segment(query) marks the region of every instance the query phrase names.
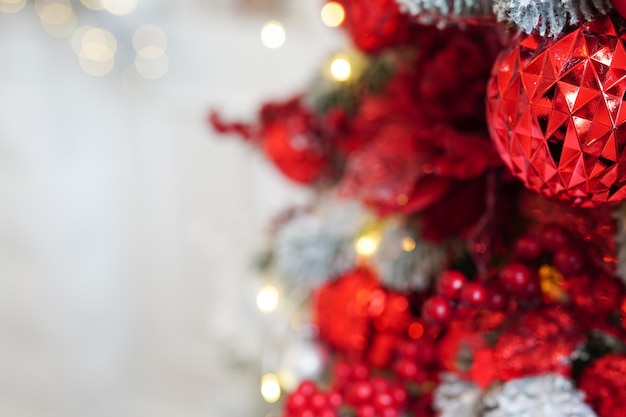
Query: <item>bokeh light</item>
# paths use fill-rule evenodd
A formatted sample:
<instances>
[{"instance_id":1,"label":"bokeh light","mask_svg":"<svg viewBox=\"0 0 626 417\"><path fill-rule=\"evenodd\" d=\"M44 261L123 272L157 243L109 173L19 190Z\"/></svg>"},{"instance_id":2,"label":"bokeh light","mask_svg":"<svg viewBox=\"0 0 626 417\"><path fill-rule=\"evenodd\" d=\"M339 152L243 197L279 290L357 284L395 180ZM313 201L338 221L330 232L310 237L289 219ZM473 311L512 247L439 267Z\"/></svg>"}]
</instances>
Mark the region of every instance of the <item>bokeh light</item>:
<instances>
[{"instance_id":1,"label":"bokeh light","mask_svg":"<svg viewBox=\"0 0 626 417\"><path fill-rule=\"evenodd\" d=\"M101 0L104 9L108 11L109 13L120 16L127 15L134 11L137 5L137 0Z\"/></svg>"},{"instance_id":2,"label":"bokeh light","mask_svg":"<svg viewBox=\"0 0 626 417\"><path fill-rule=\"evenodd\" d=\"M343 7L340 3L334 1L330 1L323 6L321 12L321 18L324 24L330 27L336 27L342 24L345 18L345 11Z\"/></svg>"},{"instance_id":3,"label":"bokeh light","mask_svg":"<svg viewBox=\"0 0 626 417\"><path fill-rule=\"evenodd\" d=\"M281 389L278 377L274 374L268 373L263 376L261 382L261 392L262 396L266 402L270 403L274 403L278 401L281 395Z\"/></svg>"},{"instance_id":4,"label":"bokeh light","mask_svg":"<svg viewBox=\"0 0 626 417\"><path fill-rule=\"evenodd\" d=\"M5 13L14 13L18 12L24 8L27 4L27 0L0 0L0 12Z\"/></svg>"},{"instance_id":5,"label":"bokeh light","mask_svg":"<svg viewBox=\"0 0 626 417\"><path fill-rule=\"evenodd\" d=\"M102 4L102 0L81 0L81 3L86 7L92 10L102 10L104 9L104 5Z\"/></svg>"},{"instance_id":6,"label":"bokeh light","mask_svg":"<svg viewBox=\"0 0 626 417\"><path fill-rule=\"evenodd\" d=\"M352 72L352 68L350 63L347 58L343 57L337 57L332 60L330 67L330 71L333 78L338 81L346 81L351 78Z\"/></svg>"},{"instance_id":7,"label":"bokeh light","mask_svg":"<svg viewBox=\"0 0 626 417\"><path fill-rule=\"evenodd\" d=\"M256 300L257 305L260 311L267 313L273 312L277 308L279 299L279 291L275 286L267 284L261 289L257 295Z\"/></svg>"},{"instance_id":8,"label":"bokeh light","mask_svg":"<svg viewBox=\"0 0 626 417\"><path fill-rule=\"evenodd\" d=\"M286 34L285 30L283 26L280 22L276 21L267 21L264 25L261 31L261 38L263 45L269 48L274 49L279 48L285 43L286 39Z\"/></svg>"},{"instance_id":9,"label":"bokeh light","mask_svg":"<svg viewBox=\"0 0 626 417\"><path fill-rule=\"evenodd\" d=\"M156 58L165 53L167 46L167 38L164 32L158 27L151 25L144 25L135 30L132 40L133 46L137 54L145 58L152 59Z\"/></svg>"}]
</instances>

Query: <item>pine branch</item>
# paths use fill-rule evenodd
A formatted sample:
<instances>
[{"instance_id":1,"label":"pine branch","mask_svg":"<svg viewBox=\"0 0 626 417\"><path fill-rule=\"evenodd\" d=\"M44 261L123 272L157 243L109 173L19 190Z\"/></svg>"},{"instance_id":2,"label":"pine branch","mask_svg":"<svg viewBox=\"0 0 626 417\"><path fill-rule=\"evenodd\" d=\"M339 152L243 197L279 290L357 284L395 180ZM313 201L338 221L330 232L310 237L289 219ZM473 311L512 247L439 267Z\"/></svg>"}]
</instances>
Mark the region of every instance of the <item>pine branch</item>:
<instances>
[{"instance_id":1,"label":"pine branch","mask_svg":"<svg viewBox=\"0 0 626 417\"><path fill-rule=\"evenodd\" d=\"M507 20L513 22L524 32L529 34L535 31L541 36L556 37L568 26L592 20L611 11L612 5L610 0L496 0L494 4L494 11L499 20Z\"/></svg>"},{"instance_id":2,"label":"pine branch","mask_svg":"<svg viewBox=\"0 0 626 417\"><path fill-rule=\"evenodd\" d=\"M492 11L492 0L397 0L403 12L428 19L432 19L433 15L445 20L455 20L455 18L467 16L483 16L490 15Z\"/></svg>"}]
</instances>

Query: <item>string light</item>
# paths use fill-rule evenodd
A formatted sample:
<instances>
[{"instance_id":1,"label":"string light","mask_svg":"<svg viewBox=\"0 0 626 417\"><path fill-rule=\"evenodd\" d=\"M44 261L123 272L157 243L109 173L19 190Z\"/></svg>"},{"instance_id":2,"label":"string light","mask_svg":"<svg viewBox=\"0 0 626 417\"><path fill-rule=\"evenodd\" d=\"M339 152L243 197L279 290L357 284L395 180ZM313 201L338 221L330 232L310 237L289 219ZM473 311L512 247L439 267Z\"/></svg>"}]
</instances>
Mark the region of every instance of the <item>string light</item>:
<instances>
[{"instance_id":1,"label":"string light","mask_svg":"<svg viewBox=\"0 0 626 417\"><path fill-rule=\"evenodd\" d=\"M265 313L269 313L273 312L277 308L279 299L279 291L275 286L267 284L261 289L257 295L256 300L257 305L260 310Z\"/></svg>"},{"instance_id":2,"label":"string light","mask_svg":"<svg viewBox=\"0 0 626 417\"><path fill-rule=\"evenodd\" d=\"M273 49L280 48L285 42L286 38L286 34L285 30L283 26L280 22L276 21L267 21L264 25L261 31L261 38L263 45L268 48Z\"/></svg>"},{"instance_id":3,"label":"string light","mask_svg":"<svg viewBox=\"0 0 626 417\"><path fill-rule=\"evenodd\" d=\"M134 32L132 43L137 54L134 63L135 69L138 74L145 78L154 80L162 77L168 72L170 63L169 59L165 52L167 45L167 38L164 32L160 28L150 25L143 25Z\"/></svg>"},{"instance_id":4,"label":"string light","mask_svg":"<svg viewBox=\"0 0 626 417\"><path fill-rule=\"evenodd\" d=\"M351 65L347 58L342 56L334 58L331 63L330 67L330 71L333 78L338 81L346 81L350 78L352 74L352 70Z\"/></svg>"},{"instance_id":5,"label":"string light","mask_svg":"<svg viewBox=\"0 0 626 417\"><path fill-rule=\"evenodd\" d=\"M115 65L115 56L117 49L117 42L112 33L104 29L88 26L84 26L77 29L72 36L72 47L79 57L79 63L84 72L93 76L103 76L111 72Z\"/></svg>"},{"instance_id":6,"label":"string light","mask_svg":"<svg viewBox=\"0 0 626 417\"><path fill-rule=\"evenodd\" d=\"M380 236L374 233L370 233L361 236L357 238L355 245L355 249L358 255L365 257L370 257L375 253L378 248L380 241Z\"/></svg>"},{"instance_id":7,"label":"string light","mask_svg":"<svg viewBox=\"0 0 626 417\"><path fill-rule=\"evenodd\" d=\"M0 12L5 13L14 13L18 12L24 8L27 4L27 0L0 0Z\"/></svg>"},{"instance_id":8,"label":"string light","mask_svg":"<svg viewBox=\"0 0 626 417\"><path fill-rule=\"evenodd\" d=\"M340 26L343 22L345 18L345 11L343 6L339 3L334 1L330 1L323 6L321 12L321 16L322 22L326 25L330 27L336 27Z\"/></svg>"},{"instance_id":9,"label":"string light","mask_svg":"<svg viewBox=\"0 0 626 417\"><path fill-rule=\"evenodd\" d=\"M275 403L280 399L281 395L281 389L279 380L276 374L268 373L262 376L261 383L261 394L264 400L269 403Z\"/></svg>"}]
</instances>

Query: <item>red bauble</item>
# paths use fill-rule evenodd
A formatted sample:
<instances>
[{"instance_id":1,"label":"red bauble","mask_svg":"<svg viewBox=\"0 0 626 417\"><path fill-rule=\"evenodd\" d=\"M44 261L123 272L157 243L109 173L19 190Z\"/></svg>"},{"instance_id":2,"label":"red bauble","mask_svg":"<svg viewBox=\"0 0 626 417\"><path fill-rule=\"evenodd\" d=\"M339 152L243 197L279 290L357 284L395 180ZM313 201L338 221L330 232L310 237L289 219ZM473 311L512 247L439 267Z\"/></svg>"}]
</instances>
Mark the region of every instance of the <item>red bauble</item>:
<instances>
[{"instance_id":1,"label":"red bauble","mask_svg":"<svg viewBox=\"0 0 626 417\"><path fill-rule=\"evenodd\" d=\"M611 0L611 2L616 11L623 17L626 17L626 0Z\"/></svg>"},{"instance_id":2,"label":"red bauble","mask_svg":"<svg viewBox=\"0 0 626 417\"><path fill-rule=\"evenodd\" d=\"M437 291L441 296L450 300L457 300L460 294L462 287L466 284L467 280L464 274L459 271L452 270L448 270L443 272L439 278L437 285Z\"/></svg>"},{"instance_id":3,"label":"red bauble","mask_svg":"<svg viewBox=\"0 0 626 417\"><path fill-rule=\"evenodd\" d=\"M495 64L488 86L487 112L491 136L507 166L530 189L576 206L593 207L626 199L626 106L622 107L626 90L626 23L619 17L605 16L584 24L557 39L521 35L513 41L513 45L501 54Z\"/></svg>"},{"instance_id":4,"label":"red bauble","mask_svg":"<svg viewBox=\"0 0 626 417\"><path fill-rule=\"evenodd\" d=\"M592 407L599 417L613 417L622 415L626 409L626 380L624 376L626 373L626 356L622 355L612 354L603 357L599 359L583 372L579 384L579 388L585 392L585 399Z\"/></svg>"}]
</instances>

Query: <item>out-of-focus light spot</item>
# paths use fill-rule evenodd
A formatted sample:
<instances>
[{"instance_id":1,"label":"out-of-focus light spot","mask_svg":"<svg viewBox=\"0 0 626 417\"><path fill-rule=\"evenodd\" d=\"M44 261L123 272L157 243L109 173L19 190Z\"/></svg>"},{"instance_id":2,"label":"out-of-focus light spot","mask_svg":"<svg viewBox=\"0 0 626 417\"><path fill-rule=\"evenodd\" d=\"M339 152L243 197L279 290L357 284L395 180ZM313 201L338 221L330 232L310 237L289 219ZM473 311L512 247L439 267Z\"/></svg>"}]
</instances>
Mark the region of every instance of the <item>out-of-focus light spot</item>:
<instances>
[{"instance_id":1,"label":"out-of-focus light spot","mask_svg":"<svg viewBox=\"0 0 626 417\"><path fill-rule=\"evenodd\" d=\"M321 11L321 18L324 24L330 27L336 27L342 24L345 18L345 11L342 5L334 1L330 1L324 5Z\"/></svg>"},{"instance_id":2,"label":"out-of-focus light spot","mask_svg":"<svg viewBox=\"0 0 626 417\"><path fill-rule=\"evenodd\" d=\"M416 244L415 240L409 237L404 237L406 238L403 238L401 243L402 247L405 252L409 252L413 251L416 247Z\"/></svg>"},{"instance_id":3,"label":"out-of-focus light spot","mask_svg":"<svg viewBox=\"0 0 626 417\"><path fill-rule=\"evenodd\" d=\"M408 330L409 337L413 339L417 339L421 338L424 333L424 328L422 324L417 322L410 324Z\"/></svg>"},{"instance_id":4,"label":"out-of-focus light spot","mask_svg":"<svg viewBox=\"0 0 626 417\"><path fill-rule=\"evenodd\" d=\"M81 0L81 3L86 7L92 10L102 10L104 9L104 5L103 5L101 0Z\"/></svg>"},{"instance_id":5,"label":"out-of-focus light spot","mask_svg":"<svg viewBox=\"0 0 626 417\"><path fill-rule=\"evenodd\" d=\"M261 393L265 401L269 403L273 403L277 402L280 398L281 394L281 389L278 377L274 374L268 373L263 376L261 382Z\"/></svg>"},{"instance_id":6,"label":"out-of-focus light spot","mask_svg":"<svg viewBox=\"0 0 626 417\"><path fill-rule=\"evenodd\" d=\"M106 75L111 72L115 65L115 59L112 57L111 59L104 61L97 61L89 59L83 56L80 56L79 59L80 66L84 72L92 76L102 76Z\"/></svg>"},{"instance_id":7,"label":"out-of-focus light spot","mask_svg":"<svg viewBox=\"0 0 626 417\"><path fill-rule=\"evenodd\" d=\"M381 237L370 234L361 236L356 240L355 247L356 253L362 256L368 257L374 254L378 248Z\"/></svg>"},{"instance_id":8,"label":"out-of-focus light spot","mask_svg":"<svg viewBox=\"0 0 626 417\"><path fill-rule=\"evenodd\" d=\"M285 30L283 26L280 22L276 21L267 21L264 25L261 31L261 38L263 45L268 48L275 49L281 47L285 42L286 38L286 34Z\"/></svg>"},{"instance_id":9,"label":"out-of-focus light spot","mask_svg":"<svg viewBox=\"0 0 626 417\"><path fill-rule=\"evenodd\" d=\"M109 61L114 58L117 48L117 42L112 33L104 29L98 28L91 28L84 31L80 40L80 48L79 55L83 58L94 61L101 62Z\"/></svg>"},{"instance_id":10,"label":"out-of-focus light spot","mask_svg":"<svg viewBox=\"0 0 626 417\"><path fill-rule=\"evenodd\" d=\"M345 81L349 79L352 73L351 63L344 57L338 57L333 59L330 66L330 71L333 78L338 81Z\"/></svg>"},{"instance_id":11,"label":"out-of-focus light spot","mask_svg":"<svg viewBox=\"0 0 626 417\"><path fill-rule=\"evenodd\" d=\"M277 308L279 299L279 292L277 288L272 285L265 285L259 292L256 298L256 302L259 309L260 310L265 313L269 313L274 311Z\"/></svg>"},{"instance_id":12,"label":"out-of-focus light spot","mask_svg":"<svg viewBox=\"0 0 626 417\"><path fill-rule=\"evenodd\" d=\"M103 6L105 10L112 14L121 16L130 14L136 7L137 3L137 0L101 0Z\"/></svg>"},{"instance_id":13,"label":"out-of-focus light spot","mask_svg":"<svg viewBox=\"0 0 626 417\"><path fill-rule=\"evenodd\" d=\"M137 55L135 59L135 67L138 74L147 79L154 80L161 78L166 75L169 69L170 63L168 56L164 53L163 53L153 58L147 58L141 55Z\"/></svg>"},{"instance_id":14,"label":"out-of-focus light spot","mask_svg":"<svg viewBox=\"0 0 626 417\"><path fill-rule=\"evenodd\" d=\"M167 47L167 38L164 32L158 27L150 25L144 25L135 30L132 40L133 46L137 54L147 59L155 59L164 54Z\"/></svg>"},{"instance_id":15,"label":"out-of-focus light spot","mask_svg":"<svg viewBox=\"0 0 626 417\"><path fill-rule=\"evenodd\" d=\"M64 2L40 2L38 3L37 11L42 22L54 25L59 25L69 20L73 14L71 4Z\"/></svg>"},{"instance_id":16,"label":"out-of-focus light spot","mask_svg":"<svg viewBox=\"0 0 626 417\"><path fill-rule=\"evenodd\" d=\"M85 26L81 26L76 29L73 33L71 39L71 45L73 50L76 55L80 55L84 36L90 29L96 29L92 26L86 25Z\"/></svg>"},{"instance_id":17,"label":"out-of-focus light spot","mask_svg":"<svg viewBox=\"0 0 626 417\"><path fill-rule=\"evenodd\" d=\"M14 13L18 12L24 8L27 3L27 0L0 0L0 12L5 13Z\"/></svg>"}]
</instances>

